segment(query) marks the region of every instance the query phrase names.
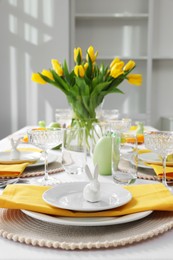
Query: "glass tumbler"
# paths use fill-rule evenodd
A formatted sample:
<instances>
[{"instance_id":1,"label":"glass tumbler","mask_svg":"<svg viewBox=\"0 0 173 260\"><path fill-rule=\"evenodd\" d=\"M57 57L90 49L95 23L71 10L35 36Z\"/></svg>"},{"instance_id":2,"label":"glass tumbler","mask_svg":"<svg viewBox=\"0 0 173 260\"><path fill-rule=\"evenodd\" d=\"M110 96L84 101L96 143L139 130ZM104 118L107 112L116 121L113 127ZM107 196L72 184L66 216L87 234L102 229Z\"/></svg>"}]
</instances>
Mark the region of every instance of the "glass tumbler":
<instances>
[{"instance_id":1,"label":"glass tumbler","mask_svg":"<svg viewBox=\"0 0 173 260\"><path fill-rule=\"evenodd\" d=\"M112 173L113 179L116 183L126 185L131 184L135 182L137 177L138 154L137 149L137 139L135 134L129 133L124 133L116 132L113 134L112 141Z\"/></svg>"},{"instance_id":2,"label":"glass tumbler","mask_svg":"<svg viewBox=\"0 0 173 260\"><path fill-rule=\"evenodd\" d=\"M86 139L85 128L67 128L63 130L63 134L62 153L62 163L65 170L68 174L79 174L84 173L84 169L86 164L86 155L87 157L86 149Z\"/></svg>"}]
</instances>

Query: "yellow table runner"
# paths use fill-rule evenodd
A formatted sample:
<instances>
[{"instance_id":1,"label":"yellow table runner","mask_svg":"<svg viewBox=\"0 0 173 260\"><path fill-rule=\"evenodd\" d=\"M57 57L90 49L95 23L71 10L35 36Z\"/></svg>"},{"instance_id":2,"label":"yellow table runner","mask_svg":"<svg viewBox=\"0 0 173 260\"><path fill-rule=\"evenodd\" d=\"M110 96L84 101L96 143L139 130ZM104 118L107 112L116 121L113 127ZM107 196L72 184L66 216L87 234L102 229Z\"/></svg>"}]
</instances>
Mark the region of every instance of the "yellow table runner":
<instances>
[{"instance_id":1,"label":"yellow table runner","mask_svg":"<svg viewBox=\"0 0 173 260\"><path fill-rule=\"evenodd\" d=\"M0 197L0 208L23 209L42 213L60 216L77 217L106 217L119 216L139 212L150 210L169 211L173 211L173 196L171 192L161 183L156 184L144 184L128 186L124 187L132 193L132 200L125 205L114 209L104 211L96 212L83 212L67 210L62 209L50 206L42 199L42 194L51 187L39 186L35 186L23 184L17 184L9 185L4 189L3 193Z\"/></svg>"}]
</instances>

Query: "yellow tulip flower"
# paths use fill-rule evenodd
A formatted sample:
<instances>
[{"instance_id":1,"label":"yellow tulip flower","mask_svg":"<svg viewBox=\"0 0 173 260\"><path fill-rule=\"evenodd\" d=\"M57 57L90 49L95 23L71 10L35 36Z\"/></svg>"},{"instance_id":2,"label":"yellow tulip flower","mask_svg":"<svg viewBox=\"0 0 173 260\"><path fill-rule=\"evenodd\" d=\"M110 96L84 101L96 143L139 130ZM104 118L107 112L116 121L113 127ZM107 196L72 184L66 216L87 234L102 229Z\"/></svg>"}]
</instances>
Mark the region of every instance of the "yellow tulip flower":
<instances>
[{"instance_id":1,"label":"yellow tulip flower","mask_svg":"<svg viewBox=\"0 0 173 260\"><path fill-rule=\"evenodd\" d=\"M32 73L32 78L31 76L32 81L33 81L40 84L44 84L48 83L44 80L43 79L38 73Z\"/></svg>"},{"instance_id":2,"label":"yellow tulip flower","mask_svg":"<svg viewBox=\"0 0 173 260\"><path fill-rule=\"evenodd\" d=\"M129 74L127 77L128 83L138 86L140 86L142 83L142 75L140 74Z\"/></svg>"},{"instance_id":3,"label":"yellow tulip flower","mask_svg":"<svg viewBox=\"0 0 173 260\"><path fill-rule=\"evenodd\" d=\"M82 50L79 46L78 48L74 48L74 61L77 62L77 58L79 54L80 56L81 61L82 59Z\"/></svg>"},{"instance_id":4,"label":"yellow tulip flower","mask_svg":"<svg viewBox=\"0 0 173 260\"><path fill-rule=\"evenodd\" d=\"M126 71L130 70L134 68L136 64L135 63L133 60L129 60L127 64L124 66L123 70Z\"/></svg>"},{"instance_id":5,"label":"yellow tulip flower","mask_svg":"<svg viewBox=\"0 0 173 260\"><path fill-rule=\"evenodd\" d=\"M90 64L86 63L84 65L84 70L86 71L89 65Z\"/></svg>"},{"instance_id":6,"label":"yellow tulip flower","mask_svg":"<svg viewBox=\"0 0 173 260\"><path fill-rule=\"evenodd\" d=\"M122 69L124 65L124 62L122 61L118 62L116 62L113 66L110 71L110 76L113 76L111 77L116 78L124 73Z\"/></svg>"},{"instance_id":7,"label":"yellow tulip flower","mask_svg":"<svg viewBox=\"0 0 173 260\"><path fill-rule=\"evenodd\" d=\"M85 70L82 65L77 65L74 67L74 71L75 75L79 77L79 76L83 78L85 74Z\"/></svg>"},{"instance_id":8,"label":"yellow tulip flower","mask_svg":"<svg viewBox=\"0 0 173 260\"><path fill-rule=\"evenodd\" d=\"M113 58L115 59L111 62L110 67L111 69L115 64L120 62L120 60L117 56L116 58Z\"/></svg>"},{"instance_id":9,"label":"yellow tulip flower","mask_svg":"<svg viewBox=\"0 0 173 260\"><path fill-rule=\"evenodd\" d=\"M115 63L113 67L112 66L111 70L122 70L124 66L124 62L122 61Z\"/></svg>"},{"instance_id":10,"label":"yellow tulip flower","mask_svg":"<svg viewBox=\"0 0 173 260\"><path fill-rule=\"evenodd\" d=\"M60 77L63 76L63 70L61 66L61 65L58 60L53 59L51 60L52 66L55 71Z\"/></svg>"},{"instance_id":11,"label":"yellow tulip flower","mask_svg":"<svg viewBox=\"0 0 173 260\"><path fill-rule=\"evenodd\" d=\"M52 73L48 70L42 70L42 73L41 74L45 76L51 80L54 81L54 79Z\"/></svg>"},{"instance_id":12,"label":"yellow tulip flower","mask_svg":"<svg viewBox=\"0 0 173 260\"><path fill-rule=\"evenodd\" d=\"M88 62L88 54L90 58L93 63L94 63L98 54L98 52L95 52L94 54L94 50L93 46L90 46L87 51L86 59Z\"/></svg>"},{"instance_id":13,"label":"yellow tulip flower","mask_svg":"<svg viewBox=\"0 0 173 260\"><path fill-rule=\"evenodd\" d=\"M111 77L116 78L124 73L123 71L118 69L115 69L110 71L110 76L113 76Z\"/></svg>"}]
</instances>

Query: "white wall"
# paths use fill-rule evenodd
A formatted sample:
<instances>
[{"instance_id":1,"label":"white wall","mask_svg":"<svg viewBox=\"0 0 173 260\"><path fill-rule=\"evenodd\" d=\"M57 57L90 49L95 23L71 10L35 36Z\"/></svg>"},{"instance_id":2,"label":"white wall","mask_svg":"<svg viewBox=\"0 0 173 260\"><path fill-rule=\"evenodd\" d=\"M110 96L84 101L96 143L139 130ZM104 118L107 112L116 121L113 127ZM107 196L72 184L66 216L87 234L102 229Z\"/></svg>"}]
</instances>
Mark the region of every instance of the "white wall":
<instances>
[{"instance_id":1,"label":"white wall","mask_svg":"<svg viewBox=\"0 0 173 260\"><path fill-rule=\"evenodd\" d=\"M68 63L69 53L69 0L0 0L0 39L1 44L0 53L0 86L1 90L0 101L0 139L26 125L30 125L37 124L38 120L45 120L49 122L53 121L56 107L66 107L66 100L62 93L52 86L44 85L37 85L31 81L31 75L33 71L37 72L47 68L51 67L51 59L55 58L62 62L66 58Z\"/></svg>"}]
</instances>

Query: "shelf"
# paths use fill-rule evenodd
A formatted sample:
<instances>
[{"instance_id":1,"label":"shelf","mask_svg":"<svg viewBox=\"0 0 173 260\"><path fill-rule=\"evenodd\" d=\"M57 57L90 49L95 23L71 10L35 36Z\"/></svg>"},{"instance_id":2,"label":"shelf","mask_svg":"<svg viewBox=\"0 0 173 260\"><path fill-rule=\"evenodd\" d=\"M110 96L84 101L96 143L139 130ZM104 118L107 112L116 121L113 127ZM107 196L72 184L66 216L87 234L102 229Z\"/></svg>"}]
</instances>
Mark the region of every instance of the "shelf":
<instances>
[{"instance_id":1,"label":"shelf","mask_svg":"<svg viewBox=\"0 0 173 260\"><path fill-rule=\"evenodd\" d=\"M169 56L171 57L165 56L162 56L158 57L153 57L153 60L173 60L173 57Z\"/></svg>"},{"instance_id":2,"label":"shelf","mask_svg":"<svg viewBox=\"0 0 173 260\"><path fill-rule=\"evenodd\" d=\"M103 63L108 66L116 56L118 57L126 63L130 60L134 60L137 65L134 72L141 73L143 76L143 87L139 89L140 88L129 87L129 85L126 81L120 86L126 95L109 95L105 100L105 107L109 108L117 106L122 114L126 114L128 113L136 120L140 120L149 123L150 117L150 90L150 67L152 64L152 55L150 52L151 24L151 15L150 0L146 1L140 0L109 0L109 4L104 0L93 0L89 1L83 0L75 0L75 4L73 20L74 24L74 42L75 46L79 46L85 51L91 44L98 52L97 60L99 64Z\"/></svg>"},{"instance_id":3,"label":"shelf","mask_svg":"<svg viewBox=\"0 0 173 260\"><path fill-rule=\"evenodd\" d=\"M117 20L117 18L124 19L138 19L149 18L148 13L111 13L107 14L103 13L77 13L75 16L76 19L105 19L103 18L108 19L112 19L116 18Z\"/></svg>"},{"instance_id":4,"label":"shelf","mask_svg":"<svg viewBox=\"0 0 173 260\"><path fill-rule=\"evenodd\" d=\"M108 60L106 61L112 60L116 57L120 58L122 60L147 60L148 59L147 56L132 56L134 55L130 56L120 56L116 55L118 56L114 56L110 57L112 56L107 56L97 57L97 60Z\"/></svg>"},{"instance_id":5,"label":"shelf","mask_svg":"<svg viewBox=\"0 0 173 260\"><path fill-rule=\"evenodd\" d=\"M148 59L148 57L146 56L136 56L132 55L128 56L117 56L119 55L115 56L119 58L122 60L131 60L129 59L136 60L144 60L144 61ZM156 57L150 58L155 61L156 59L156 61L163 60L163 61L166 60L173 60L173 57L162 56L160 57ZM97 57L97 60L112 60L116 57L114 56L103 56L101 57Z\"/></svg>"}]
</instances>

